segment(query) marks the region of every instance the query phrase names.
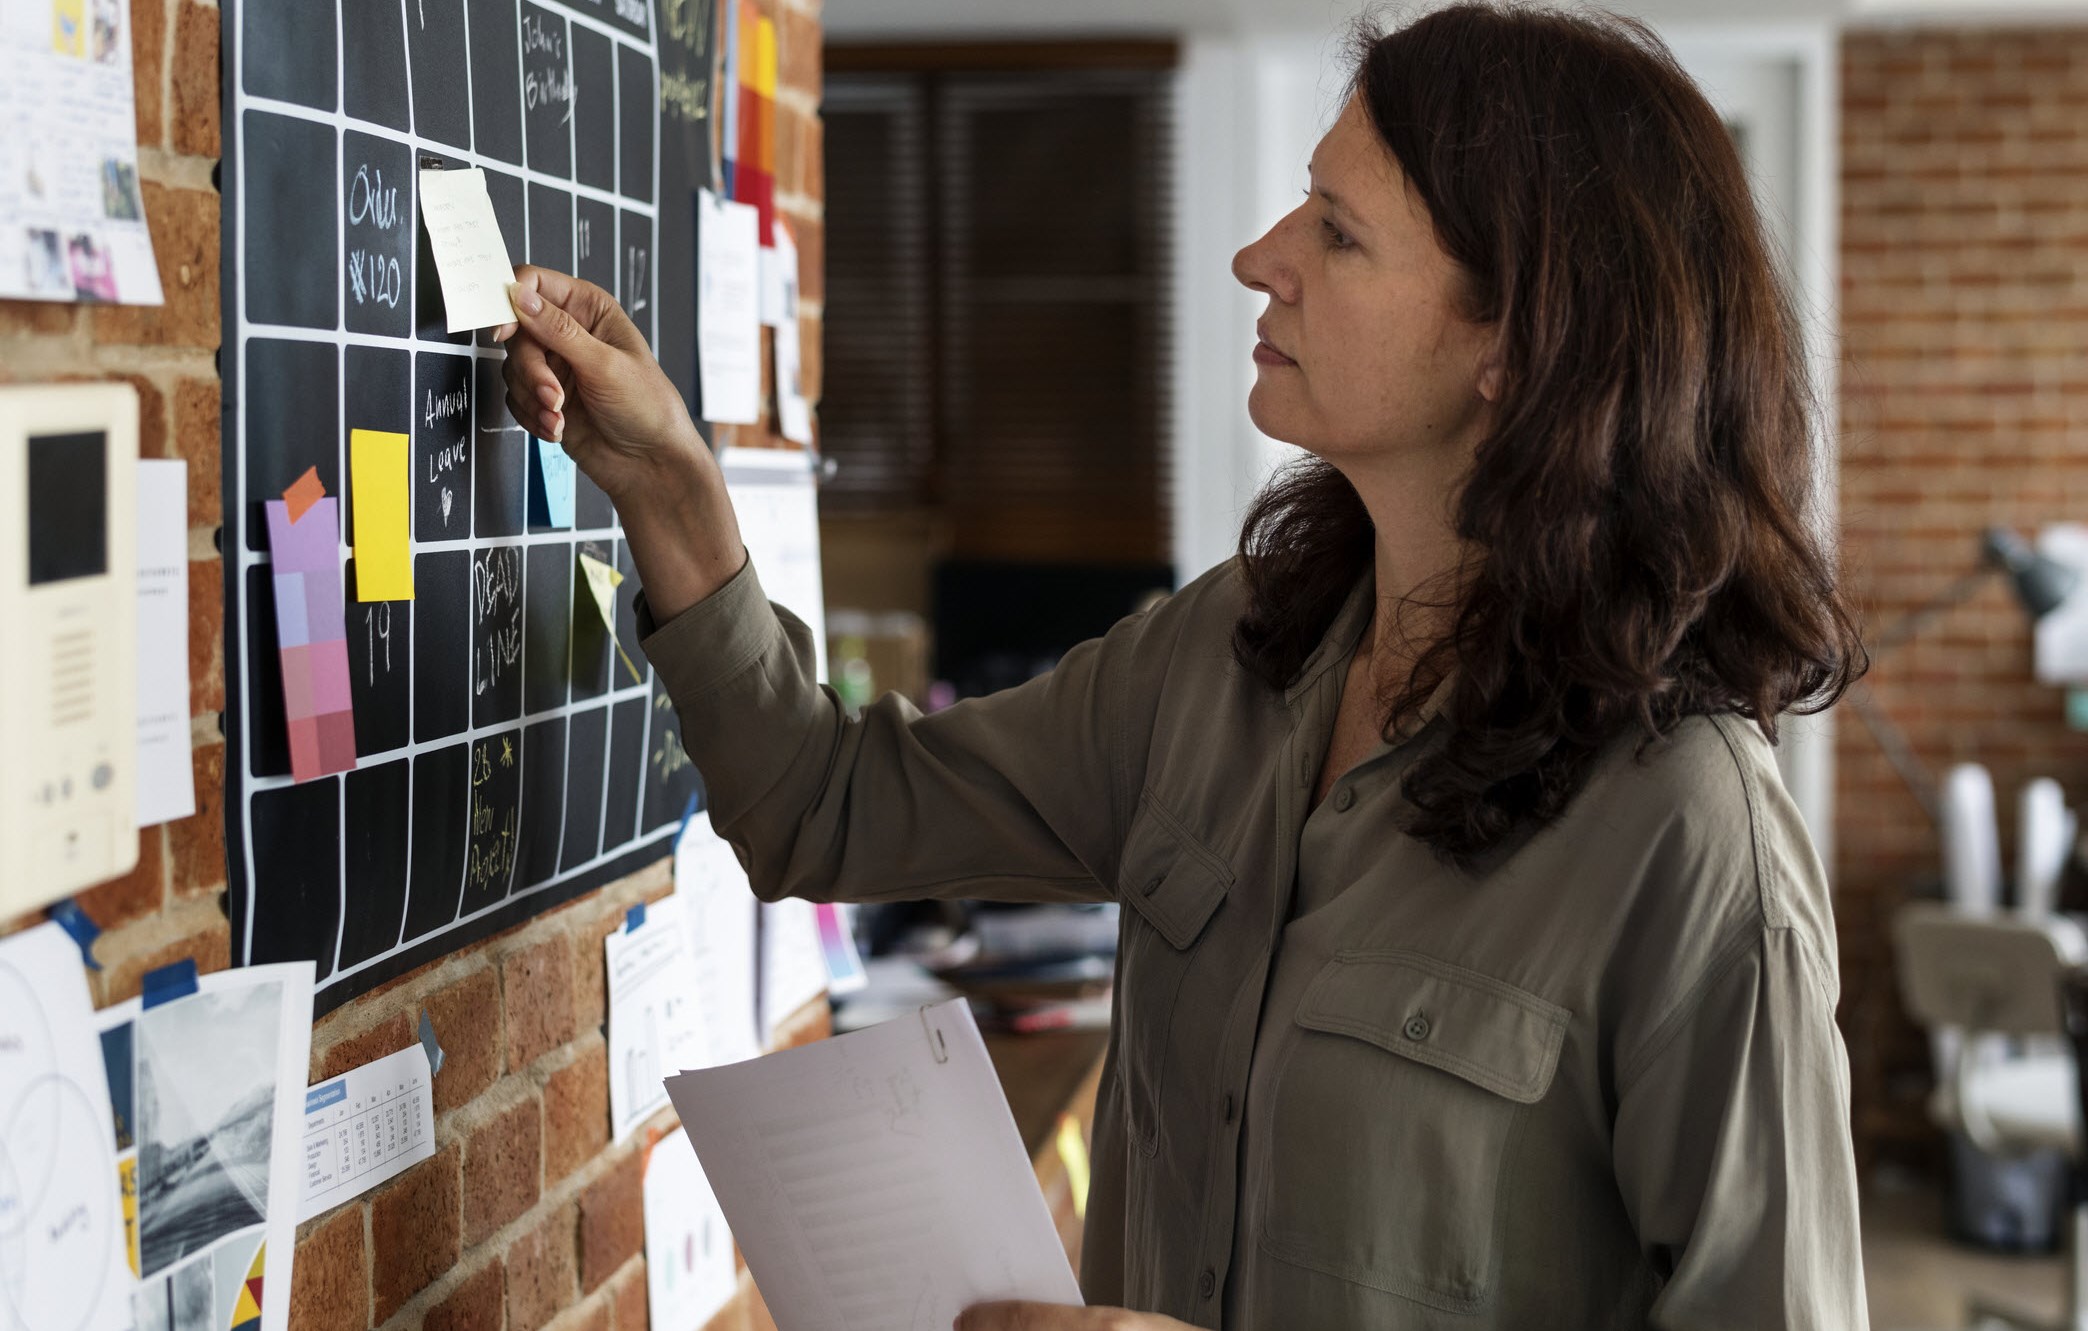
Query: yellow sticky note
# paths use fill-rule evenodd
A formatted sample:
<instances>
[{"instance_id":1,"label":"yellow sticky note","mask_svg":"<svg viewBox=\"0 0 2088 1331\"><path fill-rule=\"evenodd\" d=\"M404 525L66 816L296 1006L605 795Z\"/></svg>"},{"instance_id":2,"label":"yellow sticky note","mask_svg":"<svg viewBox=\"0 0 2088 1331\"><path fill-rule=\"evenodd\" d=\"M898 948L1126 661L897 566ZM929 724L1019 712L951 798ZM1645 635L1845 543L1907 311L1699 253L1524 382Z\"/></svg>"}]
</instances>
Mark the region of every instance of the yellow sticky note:
<instances>
[{"instance_id":1,"label":"yellow sticky note","mask_svg":"<svg viewBox=\"0 0 2088 1331\"><path fill-rule=\"evenodd\" d=\"M364 602L411 600L414 596L412 557L410 549L410 440L405 434L353 429L350 438L350 479L357 600Z\"/></svg>"},{"instance_id":2,"label":"yellow sticky note","mask_svg":"<svg viewBox=\"0 0 2088 1331\"><path fill-rule=\"evenodd\" d=\"M578 554L578 560L604 627L620 658L635 682L643 682L643 676L614 633L614 592L623 580L623 575L612 566L583 551Z\"/></svg>"}]
</instances>

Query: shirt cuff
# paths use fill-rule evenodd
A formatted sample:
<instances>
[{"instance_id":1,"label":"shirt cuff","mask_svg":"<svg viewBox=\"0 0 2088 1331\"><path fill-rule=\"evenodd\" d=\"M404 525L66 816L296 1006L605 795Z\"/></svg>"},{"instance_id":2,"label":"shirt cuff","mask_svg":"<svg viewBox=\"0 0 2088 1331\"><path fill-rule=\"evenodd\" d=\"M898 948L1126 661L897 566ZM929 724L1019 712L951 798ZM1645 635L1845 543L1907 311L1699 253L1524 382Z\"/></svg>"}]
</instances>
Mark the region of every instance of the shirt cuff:
<instances>
[{"instance_id":1,"label":"shirt cuff","mask_svg":"<svg viewBox=\"0 0 2088 1331\"><path fill-rule=\"evenodd\" d=\"M659 626L641 589L635 605L643 653L653 665L677 705L700 698L737 676L759 659L775 643L782 629L765 595L749 558L739 571L711 595Z\"/></svg>"}]
</instances>

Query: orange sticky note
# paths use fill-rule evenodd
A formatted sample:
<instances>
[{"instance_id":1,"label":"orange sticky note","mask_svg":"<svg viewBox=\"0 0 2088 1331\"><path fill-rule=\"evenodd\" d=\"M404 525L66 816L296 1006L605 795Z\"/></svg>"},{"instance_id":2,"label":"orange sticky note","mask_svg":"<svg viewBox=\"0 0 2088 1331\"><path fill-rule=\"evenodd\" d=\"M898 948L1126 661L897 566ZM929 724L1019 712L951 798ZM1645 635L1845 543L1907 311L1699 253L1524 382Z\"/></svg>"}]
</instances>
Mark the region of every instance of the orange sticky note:
<instances>
[{"instance_id":1,"label":"orange sticky note","mask_svg":"<svg viewBox=\"0 0 2088 1331\"><path fill-rule=\"evenodd\" d=\"M309 468L283 492L289 520L293 524L300 520L311 506L326 495L325 487L318 477L315 466Z\"/></svg>"}]
</instances>

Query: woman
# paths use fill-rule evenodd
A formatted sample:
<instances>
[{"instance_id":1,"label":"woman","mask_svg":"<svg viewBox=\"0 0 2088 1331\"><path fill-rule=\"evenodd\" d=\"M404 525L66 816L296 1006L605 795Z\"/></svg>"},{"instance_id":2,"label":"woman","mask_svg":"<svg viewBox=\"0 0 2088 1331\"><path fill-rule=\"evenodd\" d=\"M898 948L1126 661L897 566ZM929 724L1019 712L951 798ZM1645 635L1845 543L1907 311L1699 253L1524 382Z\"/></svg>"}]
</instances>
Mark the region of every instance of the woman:
<instances>
[{"instance_id":1,"label":"woman","mask_svg":"<svg viewBox=\"0 0 2088 1331\"><path fill-rule=\"evenodd\" d=\"M1836 946L1823 873L1771 759L1777 716L1834 699L1863 659L1813 522L1811 416L1796 329L1726 129L1655 38L1627 21L1464 4L1364 44L1350 102L1313 157L1308 197L1234 261L1238 279L1265 295L1250 410L1260 429L1313 455L1259 498L1237 558L1020 688L927 717L888 697L851 723L813 682L807 630L764 602L711 459L634 329L599 289L526 270L507 372L516 419L565 446L619 507L650 605L646 650L670 689L721 828L764 898L1118 900L1124 905L1111 1056L1100 1087L1082 1286L1094 1308L979 1307L963 1327L1854 1328L1864 1324L1845 1054L1835 1028Z\"/></svg>"}]
</instances>

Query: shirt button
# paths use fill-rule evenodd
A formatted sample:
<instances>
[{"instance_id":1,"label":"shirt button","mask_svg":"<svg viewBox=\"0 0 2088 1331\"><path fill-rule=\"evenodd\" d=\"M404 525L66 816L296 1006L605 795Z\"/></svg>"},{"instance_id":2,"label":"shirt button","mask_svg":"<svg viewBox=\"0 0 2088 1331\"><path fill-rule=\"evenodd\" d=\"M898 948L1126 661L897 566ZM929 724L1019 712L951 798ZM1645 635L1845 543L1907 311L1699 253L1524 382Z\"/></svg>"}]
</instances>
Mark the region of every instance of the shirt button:
<instances>
[{"instance_id":1,"label":"shirt button","mask_svg":"<svg viewBox=\"0 0 2088 1331\"><path fill-rule=\"evenodd\" d=\"M1356 796L1353 787L1344 786L1336 792L1334 799L1334 805L1337 812L1345 812L1354 806Z\"/></svg>"},{"instance_id":2,"label":"shirt button","mask_svg":"<svg viewBox=\"0 0 2088 1331\"><path fill-rule=\"evenodd\" d=\"M1431 1032L1431 1026L1425 1015L1415 1014L1407 1019L1403 1029L1406 1037L1414 1041L1422 1041L1427 1039Z\"/></svg>"},{"instance_id":3,"label":"shirt button","mask_svg":"<svg viewBox=\"0 0 2088 1331\"><path fill-rule=\"evenodd\" d=\"M1200 1297L1207 1299L1214 1295L1216 1283L1214 1272L1209 1268L1204 1268L1198 1279L1198 1292Z\"/></svg>"}]
</instances>

